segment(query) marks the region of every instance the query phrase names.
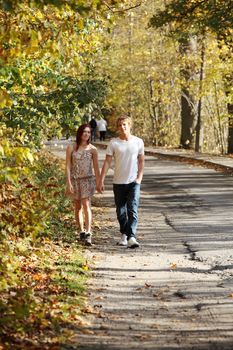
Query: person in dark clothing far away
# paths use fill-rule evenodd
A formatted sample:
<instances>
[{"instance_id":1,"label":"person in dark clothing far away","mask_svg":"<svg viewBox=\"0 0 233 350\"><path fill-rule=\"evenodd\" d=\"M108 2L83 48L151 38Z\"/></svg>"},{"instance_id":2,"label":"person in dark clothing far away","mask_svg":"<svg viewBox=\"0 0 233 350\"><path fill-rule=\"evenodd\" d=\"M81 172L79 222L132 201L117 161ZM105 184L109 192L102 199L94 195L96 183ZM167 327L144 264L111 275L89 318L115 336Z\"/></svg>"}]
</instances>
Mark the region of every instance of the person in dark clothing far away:
<instances>
[{"instance_id":1,"label":"person in dark clothing far away","mask_svg":"<svg viewBox=\"0 0 233 350\"><path fill-rule=\"evenodd\" d=\"M95 141L94 142L96 141L96 137L97 123L94 116L91 118L91 122L90 120L89 124L91 127L91 141Z\"/></svg>"}]
</instances>

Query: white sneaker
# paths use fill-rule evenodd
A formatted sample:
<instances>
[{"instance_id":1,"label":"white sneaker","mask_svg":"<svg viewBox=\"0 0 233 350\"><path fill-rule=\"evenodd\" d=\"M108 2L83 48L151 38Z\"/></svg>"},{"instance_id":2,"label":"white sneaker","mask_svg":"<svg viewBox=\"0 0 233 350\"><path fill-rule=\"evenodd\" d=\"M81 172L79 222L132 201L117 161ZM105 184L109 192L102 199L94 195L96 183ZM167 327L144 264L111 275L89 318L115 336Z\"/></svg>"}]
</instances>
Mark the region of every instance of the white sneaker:
<instances>
[{"instance_id":1,"label":"white sneaker","mask_svg":"<svg viewBox=\"0 0 233 350\"><path fill-rule=\"evenodd\" d=\"M117 244L118 245L123 246L127 246L127 235L126 234L122 234L121 239Z\"/></svg>"},{"instance_id":2,"label":"white sneaker","mask_svg":"<svg viewBox=\"0 0 233 350\"><path fill-rule=\"evenodd\" d=\"M137 241L135 237L130 237L130 238L127 243L128 248L135 248L139 247L139 243Z\"/></svg>"}]
</instances>

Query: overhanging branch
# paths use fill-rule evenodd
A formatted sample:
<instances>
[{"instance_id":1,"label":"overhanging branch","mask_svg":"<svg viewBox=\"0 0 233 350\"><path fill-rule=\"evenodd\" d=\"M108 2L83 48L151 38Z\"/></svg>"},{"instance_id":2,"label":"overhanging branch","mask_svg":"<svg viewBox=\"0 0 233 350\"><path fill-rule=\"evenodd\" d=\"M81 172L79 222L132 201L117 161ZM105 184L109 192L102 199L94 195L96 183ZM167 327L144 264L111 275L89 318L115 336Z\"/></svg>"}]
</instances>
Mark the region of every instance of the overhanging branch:
<instances>
[{"instance_id":1,"label":"overhanging branch","mask_svg":"<svg viewBox=\"0 0 233 350\"><path fill-rule=\"evenodd\" d=\"M123 13L136 8L141 6L142 3L141 2L135 5L128 8L117 10L115 10L105 2L104 1L105 6L113 13Z\"/></svg>"}]
</instances>

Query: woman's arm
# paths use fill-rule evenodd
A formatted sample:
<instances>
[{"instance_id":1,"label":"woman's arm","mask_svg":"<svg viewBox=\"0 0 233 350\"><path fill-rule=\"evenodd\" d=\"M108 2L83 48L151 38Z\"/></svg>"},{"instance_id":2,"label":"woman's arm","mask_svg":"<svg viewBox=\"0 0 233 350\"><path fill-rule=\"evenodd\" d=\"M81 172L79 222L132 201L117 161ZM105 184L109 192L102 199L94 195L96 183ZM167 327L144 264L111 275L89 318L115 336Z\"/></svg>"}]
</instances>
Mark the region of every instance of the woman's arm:
<instances>
[{"instance_id":1,"label":"woman's arm","mask_svg":"<svg viewBox=\"0 0 233 350\"><path fill-rule=\"evenodd\" d=\"M98 184L100 177L99 163L98 160L98 152L96 148L95 147L92 151L93 159L93 166L96 179L96 183Z\"/></svg>"},{"instance_id":2,"label":"woman's arm","mask_svg":"<svg viewBox=\"0 0 233 350\"><path fill-rule=\"evenodd\" d=\"M71 159L73 146L69 144L66 150L66 164L65 171L67 186L68 191L71 193L73 193L73 187L71 181Z\"/></svg>"}]
</instances>

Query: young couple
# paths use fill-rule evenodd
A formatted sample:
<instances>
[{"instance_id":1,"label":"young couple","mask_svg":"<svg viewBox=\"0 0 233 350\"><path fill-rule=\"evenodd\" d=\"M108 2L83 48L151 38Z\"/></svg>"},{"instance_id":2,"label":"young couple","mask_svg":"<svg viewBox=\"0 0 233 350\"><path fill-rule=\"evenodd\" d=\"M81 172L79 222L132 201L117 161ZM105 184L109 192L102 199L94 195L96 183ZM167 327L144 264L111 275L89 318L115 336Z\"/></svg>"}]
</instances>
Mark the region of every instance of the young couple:
<instances>
[{"instance_id":1,"label":"young couple","mask_svg":"<svg viewBox=\"0 0 233 350\"><path fill-rule=\"evenodd\" d=\"M80 239L84 241L86 245L91 245L91 225L92 221L91 204L90 200L94 193L96 187L98 192L102 193L104 190L104 180L110 166L113 157L115 165L113 181L113 188L117 217L120 226L121 238L117 244L131 248L140 247L136 239L136 233L138 218L138 209L140 193L140 185L143 177L144 159L144 144L141 138L131 135L131 119L125 115L117 119L118 137L111 140L107 148L105 160L100 174L98 163L98 155L96 147L89 143L90 139L91 131L89 124L85 124L80 126L77 132L76 141L74 145L68 145L66 152L66 167L67 189L67 195L71 197L74 202L76 222L80 229ZM92 169L93 167L95 176L93 174Z\"/></svg>"}]
</instances>

